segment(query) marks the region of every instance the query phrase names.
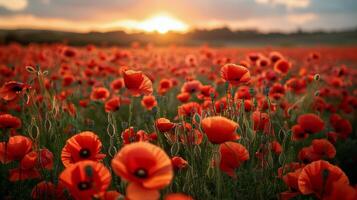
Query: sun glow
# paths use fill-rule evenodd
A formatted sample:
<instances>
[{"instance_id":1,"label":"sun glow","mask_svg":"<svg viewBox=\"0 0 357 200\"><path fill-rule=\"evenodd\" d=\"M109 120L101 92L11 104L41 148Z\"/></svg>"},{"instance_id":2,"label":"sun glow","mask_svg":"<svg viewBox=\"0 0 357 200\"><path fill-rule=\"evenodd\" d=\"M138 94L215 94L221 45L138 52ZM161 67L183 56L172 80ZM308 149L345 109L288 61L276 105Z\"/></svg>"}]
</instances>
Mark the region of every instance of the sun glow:
<instances>
[{"instance_id":1,"label":"sun glow","mask_svg":"<svg viewBox=\"0 0 357 200\"><path fill-rule=\"evenodd\" d=\"M168 15L162 14L160 14L152 17L137 24L137 29L142 30L148 32L152 32L156 31L159 33L164 34L170 31L184 32L188 30L188 25L179 20L176 19Z\"/></svg>"}]
</instances>

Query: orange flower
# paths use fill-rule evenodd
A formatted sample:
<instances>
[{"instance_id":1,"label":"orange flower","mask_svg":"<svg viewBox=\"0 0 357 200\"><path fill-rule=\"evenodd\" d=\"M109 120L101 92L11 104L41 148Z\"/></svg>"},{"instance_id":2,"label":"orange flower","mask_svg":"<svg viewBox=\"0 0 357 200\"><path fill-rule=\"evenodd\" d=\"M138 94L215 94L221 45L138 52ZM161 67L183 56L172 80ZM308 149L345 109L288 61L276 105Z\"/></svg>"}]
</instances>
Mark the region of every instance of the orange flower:
<instances>
[{"instance_id":1,"label":"orange flower","mask_svg":"<svg viewBox=\"0 0 357 200\"><path fill-rule=\"evenodd\" d=\"M111 191L107 191L103 194L100 196L100 200L116 200L120 199L121 195L119 192L112 190Z\"/></svg>"},{"instance_id":2,"label":"orange flower","mask_svg":"<svg viewBox=\"0 0 357 200\"><path fill-rule=\"evenodd\" d=\"M98 136L92 132L88 131L85 131L73 136L67 140L66 144L63 148L62 150L61 157L62 162L65 167L68 167L75 163L79 161L86 160L101 161L105 156L105 154L101 154L100 152L102 147L102 144Z\"/></svg>"},{"instance_id":3,"label":"orange flower","mask_svg":"<svg viewBox=\"0 0 357 200\"><path fill-rule=\"evenodd\" d=\"M148 110L152 110L153 107L157 106L157 102L155 96L151 95L147 96L145 96L143 97L141 102L142 106L146 108Z\"/></svg>"},{"instance_id":4,"label":"orange flower","mask_svg":"<svg viewBox=\"0 0 357 200\"><path fill-rule=\"evenodd\" d=\"M318 116L314 114L310 113L306 114L304 114L299 116L297 121L298 123L304 131L310 134L318 133L324 129L324 121Z\"/></svg>"},{"instance_id":5,"label":"orange flower","mask_svg":"<svg viewBox=\"0 0 357 200\"><path fill-rule=\"evenodd\" d=\"M171 89L172 85L173 85L171 80L167 79L162 79L159 83L158 92L160 95L164 95Z\"/></svg>"},{"instance_id":6,"label":"orange flower","mask_svg":"<svg viewBox=\"0 0 357 200\"><path fill-rule=\"evenodd\" d=\"M143 94L147 95L151 95L153 91L152 84L151 80L145 75L140 71L128 70L127 70L123 72L124 80L125 85L128 90L130 90L133 96L139 96Z\"/></svg>"},{"instance_id":7,"label":"orange flower","mask_svg":"<svg viewBox=\"0 0 357 200\"><path fill-rule=\"evenodd\" d=\"M123 87L124 83L123 79L121 78L117 79L116 79L111 82L110 87L111 89L115 91L119 90Z\"/></svg>"},{"instance_id":8,"label":"orange flower","mask_svg":"<svg viewBox=\"0 0 357 200\"><path fill-rule=\"evenodd\" d=\"M120 98L118 97L112 97L112 98L105 102L105 112L114 112L118 110L119 110L120 104Z\"/></svg>"},{"instance_id":9,"label":"orange flower","mask_svg":"<svg viewBox=\"0 0 357 200\"><path fill-rule=\"evenodd\" d=\"M331 194L333 188L333 183L340 181L344 184L349 184L348 178L342 170L338 166L333 165L326 161L319 160L311 163L305 166L302 171L298 179L298 183L299 189L301 193L306 195L311 194L315 194L318 198L322 198Z\"/></svg>"},{"instance_id":10,"label":"orange flower","mask_svg":"<svg viewBox=\"0 0 357 200\"><path fill-rule=\"evenodd\" d=\"M182 169L186 167L187 167L188 163L188 162L181 157L180 156L176 156L172 158L171 159L174 169L179 170L177 169Z\"/></svg>"},{"instance_id":11,"label":"orange flower","mask_svg":"<svg viewBox=\"0 0 357 200\"><path fill-rule=\"evenodd\" d=\"M70 192L72 196L76 199L81 200L90 200L94 197L101 196L99 195L103 194L108 187L111 181L111 176L109 170L101 163L89 160L81 161L74 164L64 169L64 171L60 174L59 179Z\"/></svg>"},{"instance_id":12,"label":"orange flower","mask_svg":"<svg viewBox=\"0 0 357 200\"><path fill-rule=\"evenodd\" d=\"M126 198L130 200L144 200L142 199L149 200L158 200L160 196L160 194L158 190L149 190L136 183L129 183L128 187L126 189Z\"/></svg>"},{"instance_id":13,"label":"orange flower","mask_svg":"<svg viewBox=\"0 0 357 200\"><path fill-rule=\"evenodd\" d=\"M194 102L191 102L184 104L178 107L178 114L181 116L187 116L189 117L194 115L192 114L198 113L196 114L201 114L202 109L200 105L198 103Z\"/></svg>"},{"instance_id":14,"label":"orange flower","mask_svg":"<svg viewBox=\"0 0 357 200\"><path fill-rule=\"evenodd\" d=\"M110 95L110 94L109 90L103 87L95 87L97 88L93 88L93 89L90 96L91 100L98 101L105 101Z\"/></svg>"},{"instance_id":15,"label":"orange flower","mask_svg":"<svg viewBox=\"0 0 357 200\"><path fill-rule=\"evenodd\" d=\"M194 199L190 196L180 193L171 193L167 195L166 195L164 199L165 200L192 200Z\"/></svg>"},{"instance_id":16,"label":"orange flower","mask_svg":"<svg viewBox=\"0 0 357 200\"><path fill-rule=\"evenodd\" d=\"M189 100L191 96L190 93L185 92L183 93L179 93L177 96L177 98L180 102L185 103Z\"/></svg>"},{"instance_id":17,"label":"orange flower","mask_svg":"<svg viewBox=\"0 0 357 200\"><path fill-rule=\"evenodd\" d=\"M283 59L281 59L275 63L274 68L275 71L282 74L286 74L291 67L291 63Z\"/></svg>"},{"instance_id":18,"label":"orange flower","mask_svg":"<svg viewBox=\"0 0 357 200\"><path fill-rule=\"evenodd\" d=\"M6 101L11 101L15 99L25 90L31 87L27 84L22 83L14 81L8 81L10 82L6 82L0 89L0 98L4 99Z\"/></svg>"},{"instance_id":19,"label":"orange flower","mask_svg":"<svg viewBox=\"0 0 357 200\"><path fill-rule=\"evenodd\" d=\"M239 65L228 63L230 64L225 64L221 69L220 74L221 72L221 77L226 81L227 81L233 85L238 85L242 83L246 83L250 81L251 78L249 70L246 67Z\"/></svg>"},{"instance_id":20,"label":"orange flower","mask_svg":"<svg viewBox=\"0 0 357 200\"><path fill-rule=\"evenodd\" d=\"M223 143L227 141L236 140L240 138L240 136L236 133L236 129L240 126L237 123L224 117L220 116L214 116L212 117L208 117L202 120L201 125L203 130L206 134L208 138L209 141L214 144L219 144Z\"/></svg>"},{"instance_id":21,"label":"orange flower","mask_svg":"<svg viewBox=\"0 0 357 200\"><path fill-rule=\"evenodd\" d=\"M133 127L130 127L126 129L121 133L121 137L122 139L124 144L129 144L133 142L141 141L145 141L149 140L149 138L146 132L142 130L138 130L140 131L136 132L136 134Z\"/></svg>"},{"instance_id":22,"label":"orange flower","mask_svg":"<svg viewBox=\"0 0 357 200\"><path fill-rule=\"evenodd\" d=\"M201 82L197 80L193 80L185 82L181 88L181 93L186 93L186 92L191 94L196 92L200 91L200 90L202 86Z\"/></svg>"},{"instance_id":23,"label":"orange flower","mask_svg":"<svg viewBox=\"0 0 357 200\"><path fill-rule=\"evenodd\" d=\"M162 132L167 132L171 130L171 129L176 125L169 120L169 119L164 118L160 118L156 120L155 124L159 131Z\"/></svg>"},{"instance_id":24,"label":"orange flower","mask_svg":"<svg viewBox=\"0 0 357 200\"><path fill-rule=\"evenodd\" d=\"M238 143L232 142L226 142L222 144L221 144L219 148L221 157L220 164L220 169L227 174L232 177L235 177L235 173L234 170L240 166L243 162L249 159L249 153L246 148L242 145Z\"/></svg>"},{"instance_id":25,"label":"orange flower","mask_svg":"<svg viewBox=\"0 0 357 200\"><path fill-rule=\"evenodd\" d=\"M20 128L22 124L20 119L15 116L14 116L10 114L3 114L1 115L0 116L0 128L7 129L16 129Z\"/></svg>"},{"instance_id":26,"label":"orange flower","mask_svg":"<svg viewBox=\"0 0 357 200\"><path fill-rule=\"evenodd\" d=\"M32 146L32 141L28 138L24 136L18 135L10 137L6 145L5 146L5 142L1 142L0 145L0 161L3 163L7 163L14 160L20 160L31 150Z\"/></svg>"},{"instance_id":27,"label":"orange flower","mask_svg":"<svg viewBox=\"0 0 357 200\"><path fill-rule=\"evenodd\" d=\"M120 176L124 179L137 185L148 190L156 190L161 189L167 186L171 181L173 177L173 169L172 165L171 160L163 150L159 147L154 145L147 142L137 142L126 145L116 154L111 163L112 168L115 173Z\"/></svg>"}]
</instances>

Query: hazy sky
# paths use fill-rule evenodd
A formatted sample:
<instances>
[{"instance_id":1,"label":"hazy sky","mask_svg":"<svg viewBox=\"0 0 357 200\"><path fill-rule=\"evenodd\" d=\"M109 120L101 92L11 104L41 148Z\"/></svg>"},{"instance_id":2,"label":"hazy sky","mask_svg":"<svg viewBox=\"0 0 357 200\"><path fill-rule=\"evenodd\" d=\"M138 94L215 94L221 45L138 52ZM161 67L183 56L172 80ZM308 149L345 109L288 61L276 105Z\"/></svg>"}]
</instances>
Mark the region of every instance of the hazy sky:
<instances>
[{"instance_id":1,"label":"hazy sky","mask_svg":"<svg viewBox=\"0 0 357 200\"><path fill-rule=\"evenodd\" d=\"M145 25L144 22L151 17L159 14L163 14L184 23L189 28L197 27L204 28L213 28L217 27L228 26L233 29L241 29L254 28L263 31L294 31L299 27L305 30L315 30L319 29L332 30L357 27L357 0L164 0L44 0L0 0L0 28L36 28L53 29L77 31L88 31L92 30L103 31L123 28L127 30L138 29Z\"/></svg>"}]
</instances>

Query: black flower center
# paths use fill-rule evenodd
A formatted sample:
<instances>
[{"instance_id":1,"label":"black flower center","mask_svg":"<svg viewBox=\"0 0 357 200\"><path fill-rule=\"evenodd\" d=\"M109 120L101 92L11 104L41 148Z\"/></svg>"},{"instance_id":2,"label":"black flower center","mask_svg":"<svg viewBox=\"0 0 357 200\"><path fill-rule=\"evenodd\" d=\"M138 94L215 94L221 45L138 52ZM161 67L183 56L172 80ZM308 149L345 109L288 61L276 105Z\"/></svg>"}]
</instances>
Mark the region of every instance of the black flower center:
<instances>
[{"instance_id":1,"label":"black flower center","mask_svg":"<svg viewBox=\"0 0 357 200\"><path fill-rule=\"evenodd\" d=\"M79 154L81 158L86 158L90 157L90 153L89 149L84 148L80 150Z\"/></svg>"},{"instance_id":2,"label":"black flower center","mask_svg":"<svg viewBox=\"0 0 357 200\"><path fill-rule=\"evenodd\" d=\"M17 92L21 92L22 91L22 87L19 85L14 85L11 89L13 90L11 91Z\"/></svg>"},{"instance_id":3,"label":"black flower center","mask_svg":"<svg viewBox=\"0 0 357 200\"><path fill-rule=\"evenodd\" d=\"M85 181L81 181L83 182L79 182L77 185L78 189L81 190L81 191L90 189L92 186L91 182Z\"/></svg>"},{"instance_id":4,"label":"black flower center","mask_svg":"<svg viewBox=\"0 0 357 200\"><path fill-rule=\"evenodd\" d=\"M139 169L135 171L134 175L139 178L146 178L148 175L146 170L141 168L139 168Z\"/></svg>"}]
</instances>

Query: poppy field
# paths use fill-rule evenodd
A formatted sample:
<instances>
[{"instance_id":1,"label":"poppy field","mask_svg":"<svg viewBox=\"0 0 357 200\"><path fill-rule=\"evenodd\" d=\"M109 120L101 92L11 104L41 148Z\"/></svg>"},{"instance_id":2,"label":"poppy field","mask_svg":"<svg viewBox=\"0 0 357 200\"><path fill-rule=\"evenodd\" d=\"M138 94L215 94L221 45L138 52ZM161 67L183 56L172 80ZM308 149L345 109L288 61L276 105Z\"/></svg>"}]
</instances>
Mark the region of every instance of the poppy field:
<instances>
[{"instance_id":1,"label":"poppy field","mask_svg":"<svg viewBox=\"0 0 357 200\"><path fill-rule=\"evenodd\" d=\"M282 199L292 199L357 200L357 137L356 132L357 82L357 47L259 47L255 48L181 47L177 46L163 47L133 45L129 48L93 46L74 47L63 44L32 44L25 46L11 44L0 47L0 199L117 200L121 199L135 200Z\"/></svg>"}]
</instances>

